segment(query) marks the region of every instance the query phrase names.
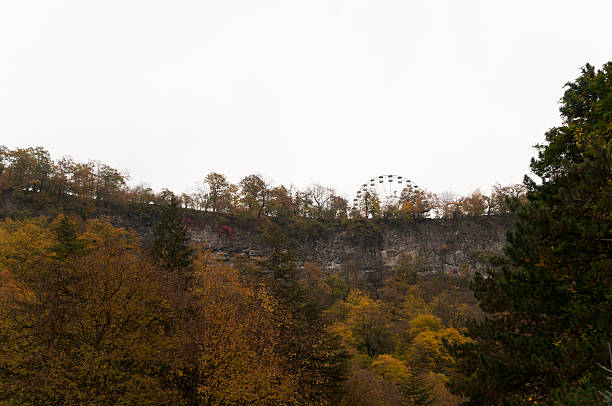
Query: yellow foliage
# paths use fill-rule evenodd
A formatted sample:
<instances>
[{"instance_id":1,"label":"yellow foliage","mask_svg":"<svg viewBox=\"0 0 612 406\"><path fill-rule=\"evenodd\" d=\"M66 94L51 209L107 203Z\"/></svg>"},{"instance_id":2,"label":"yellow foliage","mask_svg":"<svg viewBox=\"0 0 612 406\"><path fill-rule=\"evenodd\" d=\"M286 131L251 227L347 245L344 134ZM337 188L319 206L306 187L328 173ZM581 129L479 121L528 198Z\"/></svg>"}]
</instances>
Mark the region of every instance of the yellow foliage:
<instances>
[{"instance_id":1,"label":"yellow foliage","mask_svg":"<svg viewBox=\"0 0 612 406\"><path fill-rule=\"evenodd\" d=\"M0 266L15 276L29 280L34 277L34 272L39 272L49 266L53 257L50 250L56 243L55 235L48 228L47 221L41 218L18 221L7 220L1 223L0 230Z\"/></svg>"},{"instance_id":2,"label":"yellow foliage","mask_svg":"<svg viewBox=\"0 0 612 406\"><path fill-rule=\"evenodd\" d=\"M372 363L372 367L376 373L385 379L397 385L405 385L409 380L412 375L410 368L405 365L402 361L388 354L380 354Z\"/></svg>"},{"instance_id":3,"label":"yellow foliage","mask_svg":"<svg viewBox=\"0 0 612 406\"><path fill-rule=\"evenodd\" d=\"M0 222L0 404L181 404L197 402L209 405L325 404L327 393L319 388L332 388L335 377L325 372L338 363L334 331L352 345L352 330L345 324L333 325L329 331L324 323L317 324L309 336L294 328L300 321L281 307L264 280L238 270L207 252L199 252L193 267L193 274L185 275L156 268L142 251L138 237L134 232L114 227L105 219L90 221L80 236L74 221L59 217L52 224L43 219ZM314 277L317 270L309 267Z\"/></svg>"},{"instance_id":4,"label":"yellow foliage","mask_svg":"<svg viewBox=\"0 0 612 406\"><path fill-rule=\"evenodd\" d=\"M438 331L442 328L442 324L441 320L437 317L433 315L429 314L419 314L409 322L409 334L415 338L419 333L426 331Z\"/></svg>"},{"instance_id":5,"label":"yellow foliage","mask_svg":"<svg viewBox=\"0 0 612 406\"><path fill-rule=\"evenodd\" d=\"M392 348L394 339L389 320L383 311L381 305L365 295L362 291L354 290L349 293L347 300L347 313L346 322L350 329L357 345L358 350L364 351L370 357L386 352Z\"/></svg>"},{"instance_id":6,"label":"yellow foliage","mask_svg":"<svg viewBox=\"0 0 612 406\"><path fill-rule=\"evenodd\" d=\"M453 364L454 360L448 352L443 343L445 341L452 343L464 343L469 340L464 337L454 328L450 327L445 329L437 330L423 330L416 335L410 344L408 350L408 357L422 367L437 370Z\"/></svg>"},{"instance_id":7,"label":"yellow foliage","mask_svg":"<svg viewBox=\"0 0 612 406\"><path fill-rule=\"evenodd\" d=\"M346 323L340 322L335 322L329 327L329 331L334 334L340 337L342 343L345 348L350 348L356 345L354 336L350 328Z\"/></svg>"},{"instance_id":8,"label":"yellow foliage","mask_svg":"<svg viewBox=\"0 0 612 406\"><path fill-rule=\"evenodd\" d=\"M271 295L262 287L255 288L246 284L237 270L208 253L202 252L196 260L195 307L198 313L192 328L197 347L198 369L198 393L210 405L243 404L270 404L291 403L295 398L296 387L289 365L279 349L282 343L277 316L278 305Z\"/></svg>"},{"instance_id":9,"label":"yellow foliage","mask_svg":"<svg viewBox=\"0 0 612 406\"><path fill-rule=\"evenodd\" d=\"M153 267L141 258L137 239L134 234L114 227L104 220L92 221L83 237L90 242L90 251L61 259L57 254L60 243L44 220L18 222L5 221L0 226L0 266L4 280L9 279L13 282L2 287L0 298L2 303L0 333L7 340L0 340L0 370L10 372L0 379L0 399L19 404L88 404L133 403L133 399L148 403L173 402L177 399L171 391L165 391L151 368L169 361L166 357L174 352L172 344L165 335L161 321L165 314L166 303Z\"/></svg>"}]
</instances>

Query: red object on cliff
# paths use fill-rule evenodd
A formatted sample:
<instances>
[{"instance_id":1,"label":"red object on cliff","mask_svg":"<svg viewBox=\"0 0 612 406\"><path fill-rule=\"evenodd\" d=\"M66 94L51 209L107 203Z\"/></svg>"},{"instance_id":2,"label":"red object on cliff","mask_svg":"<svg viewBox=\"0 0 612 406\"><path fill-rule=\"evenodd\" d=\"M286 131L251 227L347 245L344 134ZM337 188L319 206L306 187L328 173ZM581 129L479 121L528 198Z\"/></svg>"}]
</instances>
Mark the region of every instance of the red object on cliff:
<instances>
[{"instance_id":1,"label":"red object on cliff","mask_svg":"<svg viewBox=\"0 0 612 406\"><path fill-rule=\"evenodd\" d=\"M233 240L234 236L233 231L231 226L226 225L222 225L217 231L218 235L220 236L224 234L228 236L231 239L229 240Z\"/></svg>"}]
</instances>

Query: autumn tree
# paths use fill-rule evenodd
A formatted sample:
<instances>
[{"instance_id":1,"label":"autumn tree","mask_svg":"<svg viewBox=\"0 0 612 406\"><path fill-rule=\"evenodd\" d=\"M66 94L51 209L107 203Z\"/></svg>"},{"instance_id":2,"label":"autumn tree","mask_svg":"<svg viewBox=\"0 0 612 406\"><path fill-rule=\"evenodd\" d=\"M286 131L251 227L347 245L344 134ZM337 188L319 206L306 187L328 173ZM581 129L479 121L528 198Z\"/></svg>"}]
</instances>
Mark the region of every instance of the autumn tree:
<instances>
[{"instance_id":1,"label":"autumn tree","mask_svg":"<svg viewBox=\"0 0 612 406\"><path fill-rule=\"evenodd\" d=\"M429 213L433 208L433 196L432 194L413 186L409 185L404 188L401 192L400 199L400 206L401 212L414 219L427 217Z\"/></svg>"},{"instance_id":2,"label":"autumn tree","mask_svg":"<svg viewBox=\"0 0 612 406\"><path fill-rule=\"evenodd\" d=\"M149 205L154 203L155 199L155 194L150 186L145 184L140 184L133 187L131 187L127 194L128 201L142 205Z\"/></svg>"},{"instance_id":3,"label":"autumn tree","mask_svg":"<svg viewBox=\"0 0 612 406\"><path fill-rule=\"evenodd\" d=\"M360 366L358 362L353 362L351 367L350 374L344 385L345 394L339 404L342 406L378 406L401 405L404 397L397 385L385 379L370 368Z\"/></svg>"},{"instance_id":4,"label":"autumn tree","mask_svg":"<svg viewBox=\"0 0 612 406\"><path fill-rule=\"evenodd\" d=\"M375 190L368 190L358 195L356 204L354 206L356 209L353 214L353 216L362 216L366 218L375 217L380 217L383 211L382 208L382 204L378 195Z\"/></svg>"},{"instance_id":5,"label":"autumn tree","mask_svg":"<svg viewBox=\"0 0 612 406\"><path fill-rule=\"evenodd\" d=\"M521 184L502 186L497 182L492 188L491 196L490 196L488 204L488 210L487 214L492 214L501 215L510 213L510 205L512 201L517 200L524 203L526 200L526 187Z\"/></svg>"},{"instance_id":6,"label":"autumn tree","mask_svg":"<svg viewBox=\"0 0 612 406\"><path fill-rule=\"evenodd\" d=\"M336 193L334 193L333 189L323 186L319 184L314 184L309 187L307 192L312 202L312 209L311 217L321 219L324 217L325 212L328 207L332 197Z\"/></svg>"},{"instance_id":7,"label":"autumn tree","mask_svg":"<svg viewBox=\"0 0 612 406\"><path fill-rule=\"evenodd\" d=\"M178 350L164 330L164 318L171 315L154 267L143 258L137 238L133 233L113 227L103 219L90 222L84 233L79 233L74 222L59 217L50 227L44 220L31 220L20 222L5 221L0 226L0 273L2 280L0 288L0 401L10 404L42 404L181 403L174 391L164 386L158 374L172 362L171 355Z\"/></svg>"},{"instance_id":8,"label":"autumn tree","mask_svg":"<svg viewBox=\"0 0 612 406\"><path fill-rule=\"evenodd\" d=\"M459 196L455 193L447 191L437 194L434 201L434 209L437 217L442 218L449 218L453 217L458 210L459 204Z\"/></svg>"},{"instance_id":9,"label":"autumn tree","mask_svg":"<svg viewBox=\"0 0 612 406\"><path fill-rule=\"evenodd\" d=\"M51 193L58 197L60 201L66 202L69 200L69 196L71 192L72 168L73 162L72 158L66 156L58 159L54 166L54 173L52 178L50 187Z\"/></svg>"},{"instance_id":10,"label":"autumn tree","mask_svg":"<svg viewBox=\"0 0 612 406\"><path fill-rule=\"evenodd\" d=\"M270 216L277 218L286 219L293 215L295 210L294 203L291 196L290 191L286 187L281 185L273 188L270 191L270 198L268 204L268 209L267 211Z\"/></svg>"},{"instance_id":11,"label":"autumn tree","mask_svg":"<svg viewBox=\"0 0 612 406\"><path fill-rule=\"evenodd\" d=\"M296 371L284 351L284 338L278 321L283 317L281 308L268 290L261 286L251 285L245 281L239 271L208 252L200 251L194 260L195 278L193 287L192 318L186 323L185 330L190 338L191 345L187 347L193 354L187 358L193 360L185 367L193 373L188 378L193 380L192 404L219 405L237 405L298 404L300 386L295 377Z\"/></svg>"},{"instance_id":12,"label":"autumn tree","mask_svg":"<svg viewBox=\"0 0 612 406\"><path fill-rule=\"evenodd\" d=\"M122 196L122 192L126 185L127 176L121 173L117 170L107 165L96 161L95 166L94 180L95 178L95 189L94 198L98 206L111 203L117 203Z\"/></svg>"},{"instance_id":13,"label":"autumn tree","mask_svg":"<svg viewBox=\"0 0 612 406\"><path fill-rule=\"evenodd\" d=\"M410 343L407 349L407 353L411 360L421 368L430 370L440 372L453 366L454 361L445 344L461 344L469 341L459 333L459 331L452 327L443 328L442 321L436 316L429 314L420 314L409 322L409 333L411 337Z\"/></svg>"},{"instance_id":14,"label":"autumn tree","mask_svg":"<svg viewBox=\"0 0 612 406\"><path fill-rule=\"evenodd\" d=\"M357 349L372 357L390 351L394 345L389 321L387 317L384 313L381 306L362 292L358 291L352 291L347 298L348 313L347 311L347 324L351 330L356 342Z\"/></svg>"},{"instance_id":15,"label":"autumn tree","mask_svg":"<svg viewBox=\"0 0 612 406\"><path fill-rule=\"evenodd\" d=\"M18 148L13 150L3 147L0 156L2 169L3 184L14 192L20 196L27 193L49 191L49 183L53 173L53 162L48 151L42 147L28 148Z\"/></svg>"},{"instance_id":16,"label":"autumn tree","mask_svg":"<svg viewBox=\"0 0 612 406\"><path fill-rule=\"evenodd\" d=\"M236 186L229 183L224 175L214 172L212 172L204 177L204 183L208 190L207 195L208 207L210 207L213 212L226 212L233 206L233 202L236 192Z\"/></svg>"},{"instance_id":17,"label":"autumn tree","mask_svg":"<svg viewBox=\"0 0 612 406\"><path fill-rule=\"evenodd\" d=\"M483 215L487 213L487 208L488 198L484 195L477 189L469 195L464 197L460 199L459 206L461 210L465 215L473 217Z\"/></svg>"},{"instance_id":18,"label":"autumn tree","mask_svg":"<svg viewBox=\"0 0 612 406\"><path fill-rule=\"evenodd\" d=\"M240 201L250 215L258 218L265 212L266 206L270 198L270 186L261 176L253 174L245 177L239 182L240 190Z\"/></svg>"},{"instance_id":19,"label":"autumn tree","mask_svg":"<svg viewBox=\"0 0 612 406\"><path fill-rule=\"evenodd\" d=\"M340 196L334 194L331 198L329 204L329 208L328 210L329 214L328 218L338 220L346 220L348 215L349 208L348 201L344 198Z\"/></svg>"},{"instance_id":20,"label":"autumn tree","mask_svg":"<svg viewBox=\"0 0 612 406\"><path fill-rule=\"evenodd\" d=\"M95 166L93 162L83 163L73 162L71 166L71 192L83 202L93 201L95 197L95 187L96 183L95 176Z\"/></svg>"}]
</instances>

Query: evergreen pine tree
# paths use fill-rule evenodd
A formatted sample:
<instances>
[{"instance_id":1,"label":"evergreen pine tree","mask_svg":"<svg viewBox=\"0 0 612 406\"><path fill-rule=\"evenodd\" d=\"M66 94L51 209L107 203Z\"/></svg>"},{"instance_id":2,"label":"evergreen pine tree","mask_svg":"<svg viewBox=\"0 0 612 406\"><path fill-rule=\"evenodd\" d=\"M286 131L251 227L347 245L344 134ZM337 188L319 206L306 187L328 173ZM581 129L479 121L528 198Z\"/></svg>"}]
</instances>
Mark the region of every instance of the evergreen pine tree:
<instances>
[{"instance_id":1,"label":"evergreen pine tree","mask_svg":"<svg viewBox=\"0 0 612 406\"><path fill-rule=\"evenodd\" d=\"M434 404L435 399L433 395L431 387L425 384L422 378L415 373L411 373L406 382L402 385L401 389L405 396L406 400L405 406L429 406Z\"/></svg>"},{"instance_id":2,"label":"evergreen pine tree","mask_svg":"<svg viewBox=\"0 0 612 406\"><path fill-rule=\"evenodd\" d=\"M464 405L585 404L600 404L599 390L605 387L605 376L597 362L605 357L608 343L612 338L612 262L609 256L612 239L611 225L612 189L611 163L612 107L612 63L607 63L599 72L587 64L578 80L568 83L560 108L565 124L546 133L546 143L538 146L538 159L532 159L531 169L541 180L540 185L526 176L525 183L529 190L528 201L524 204L513 203L517 221L514 231L508 234L507 256L509 263L500 270L491 270L486 277L477 274L472 287L482 307L489 315L485 320L471 322L467 334L476 341L454 348L459 372L450 385L454 393L468 398Z\"/></svg>"},{"instance_id":3,"label":"evergreen pine tree","mask_svg":"<svg viewBox=\"0 0 612 406\"><path fill-rule=\"evenodd\" d=\"M172 194L161 207L161 219L154 231L154 239L152 249L153 258L159 267L168 271L180 273L187 276L191 272L193 265L193 250L189 243L190 239L183 221L184 219L178 198Z\"/></svg>"},{"instance_id":4,"label":"evergreen pine tree","mask_svg":"<svg viewBox=\"0 0 612 406\"><path fill-rule=\"evenodd\" d=\"M52 229L57 237L57 243L55 247L52 248L58 260L64 260L70 257L77 257L86 254L87 250L87 242L82 239L78 239L78 228L75 220L60 214L52 224Z\"/></svg>"},{"instance_id":5,"label":"evergreen pine tree","mask_svg":"<svg viewBox=\"0 0 612 406\"><path fill-rule=\"evenodd\" d=\"M279 240L277 246L268 258L260 264L271 284L271 289L284 310L284 316L280 322L287 358L293 363L299 388L302 388L300 395L304 404L336 404L341 394L341 385L345 378L347 367L347 354L341 346L339 337L329 332L322 318L321 306L309 291L299 284L294 253L285 248L286 244Z\"/></svg>"}]
</instances>

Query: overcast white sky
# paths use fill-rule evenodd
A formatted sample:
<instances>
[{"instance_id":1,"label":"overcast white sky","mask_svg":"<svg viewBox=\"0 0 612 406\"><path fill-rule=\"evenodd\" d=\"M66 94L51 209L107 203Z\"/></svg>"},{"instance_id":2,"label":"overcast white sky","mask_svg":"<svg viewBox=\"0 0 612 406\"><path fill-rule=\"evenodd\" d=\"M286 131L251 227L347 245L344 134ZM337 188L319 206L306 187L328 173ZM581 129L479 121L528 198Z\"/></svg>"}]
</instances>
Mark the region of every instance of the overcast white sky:
<instances>
[{"instance_id":1,"label":"overcast white sky","mask_svg":"<svg viewBox=\"0 0 612 406\"><path fill-rule=\"evenodd\" d=\"M612 58L612 1L413 1L320 0L168 1L54 1L0 0L0 143L11 147L46 146L55 158L68 154L79 160L99 160L130 173L133 183L146 182L158 190L165 186L179 192L188 190L209 171L224 172L233 183L249 173L261 173L276 184L304 186L317 181L350 197L365 180L382 173L409 176L417 185L436 192L451 190L463 194L479 188L487 191L495 181L505 184L521 182L536 143L542 141L546 130L560 123L558 109L564 83L577 77L586 62L599 66Z\"/></svg>"}]
</instances>

